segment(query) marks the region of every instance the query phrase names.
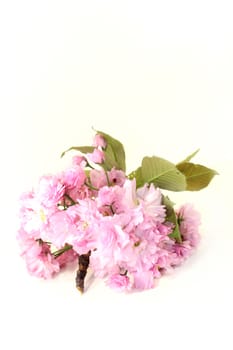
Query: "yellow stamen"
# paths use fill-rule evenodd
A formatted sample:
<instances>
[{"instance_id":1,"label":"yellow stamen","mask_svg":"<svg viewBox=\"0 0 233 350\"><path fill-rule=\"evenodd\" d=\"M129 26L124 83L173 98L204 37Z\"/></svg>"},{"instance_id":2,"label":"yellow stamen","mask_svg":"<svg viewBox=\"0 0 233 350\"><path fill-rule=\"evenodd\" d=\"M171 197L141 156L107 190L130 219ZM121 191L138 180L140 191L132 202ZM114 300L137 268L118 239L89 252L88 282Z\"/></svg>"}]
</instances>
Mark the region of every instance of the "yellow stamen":
<instances>
[{"instance_id":1,"label":"yellow stamen","mask_svg":"<svg viewBox=\"0 0 233 350\"><path fill-rule=\"evenodd\" d=\"M40 214L40 218L43 223L45 223L47 220L46 216L43 210L44 209L40 209L39 216Z\"/></svg>"},{"instance_id":2,"label":"yellow stamen","mask_svg":"<svg viewBox=\"0 0 233 350\"><path fill-rule=\"evenodd\" d=\"M85 229L89 226L87 222L83 222L82 224L82 228Z\"/></svg>"}]
</instances>

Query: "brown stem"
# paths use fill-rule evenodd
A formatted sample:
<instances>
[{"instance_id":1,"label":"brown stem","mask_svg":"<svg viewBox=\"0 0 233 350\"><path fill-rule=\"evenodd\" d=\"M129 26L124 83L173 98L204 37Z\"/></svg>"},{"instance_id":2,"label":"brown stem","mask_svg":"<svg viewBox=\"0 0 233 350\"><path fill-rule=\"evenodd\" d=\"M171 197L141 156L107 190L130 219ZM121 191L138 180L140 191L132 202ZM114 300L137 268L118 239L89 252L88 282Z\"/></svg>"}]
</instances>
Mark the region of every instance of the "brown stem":
<instances>
[{"instance_id":1,"label":"brown stem","mask_svg":"<svg viewBox=\"0 0 233 350\"><path fill-rule=\"evenodd\" d=\"M87 254L83 254L79 256L78 263L78 270L76 276L76 287L82 294L84 291L84 282L87 271L89 264L89 258L91 254L91 252L90 250Z\"/></svg>"}]
</instances>

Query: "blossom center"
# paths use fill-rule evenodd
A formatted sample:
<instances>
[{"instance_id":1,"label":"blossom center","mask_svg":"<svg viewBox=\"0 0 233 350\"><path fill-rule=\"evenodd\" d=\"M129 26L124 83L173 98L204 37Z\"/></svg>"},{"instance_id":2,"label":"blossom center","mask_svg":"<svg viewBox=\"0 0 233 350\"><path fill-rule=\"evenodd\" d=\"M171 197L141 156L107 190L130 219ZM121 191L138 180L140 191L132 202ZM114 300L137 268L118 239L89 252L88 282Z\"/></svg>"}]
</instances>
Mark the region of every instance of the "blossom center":
<instances>
[{"instance_id":1,"label":"blossom center","mask_svg":"<svg viewBox=\"0 0 233 350\"><path fill-rule=\"evenodd\" d=\"M43 210L44 209L40 209L39 214L40 218L43 223L45 223L47 220L46 216Z\"/></svg>"}]
</instances>

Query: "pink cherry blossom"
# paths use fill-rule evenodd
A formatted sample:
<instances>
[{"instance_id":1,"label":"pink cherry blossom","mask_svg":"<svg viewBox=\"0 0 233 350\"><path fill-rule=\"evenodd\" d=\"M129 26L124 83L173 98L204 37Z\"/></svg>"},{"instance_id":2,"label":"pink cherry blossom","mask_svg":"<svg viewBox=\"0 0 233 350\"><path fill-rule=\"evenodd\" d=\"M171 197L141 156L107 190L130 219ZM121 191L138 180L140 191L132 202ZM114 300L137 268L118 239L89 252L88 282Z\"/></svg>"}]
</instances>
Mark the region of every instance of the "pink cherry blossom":
<instances>
[{"instance_id":1,"label":"pink cherry blossom","mask_svg":"<svg viewBox=\"0 0 233 350\"><path fill-rule=\"evenodd\" d=\"M87 162L84 156L76 155L72 157L72 164L75 166L81 166L82 168L86 168L85 167L87 163Z\"/></svg>"},{"instance_id":2,"label":"pink cherry blossom","mask_svg":"<svg viewBox=\"0 0 233 350\"><path fill-rule=\"evenodd\" d=\"M87 198L83 200L79 200L77 205L73 206L69 208L69 215L72 219L75 224L75 232L68 237L67 243L71 244L74 250L79 254L84 254L91 250L95 249L96 244L96 240L99 234L99 222L102 217L97 208L95 200Z\"/></svg>"},{"instance_id":3,"label":"pink cherry blossom","mask_svg":"<svg viewBox=\"0 0 233 350\"><path fill-rule=\"evenodd\" d=\"M77 228L75 223L72 218L69 214L69 208L66 210L62 211L58 211L55 213L49 218L49 222L46 228L46 229L41 232L41 236L42 240L51 242L58 248L62 248L65 244L70 242L77 233Z\"/></svg>"},{"instance_id":4,"label":"pink cherry blossom","mask_svg":"<svg viewBox=\"0 0 233 350\"><path fill-rule=\"evenodd\" d=\"M133 272L134 284L134 288L138 290L150 289L154 287L154 279L153 272L151 271L138 271L134 273Z\"/></svg>"},{"instance_id":5,"label":"pink cherry blossom","mask_svg":"<svg viewBox=\"0 0 233 350\"><path fill-rule=\"evenodd\" d=\"M42 205L38 199L35 192L31 191L32 192L25 193L21 196L20 201L20 205L19 216L21 225L30 237L39 238L40 236L40 232L47 226L48 222L48 216L56 210L56 208L47 208Z\"/></svg>"},{"instance_id":6,"label":"pink cherry blossom","mask_svg":"<svg viewBox=\"0 0 233 350\"><path fill-rule=\"evenodd\" d=\"M63 196L65 191L65 187L61 180L60 180L58 176L51 175L41 176L36 192L36 196L38 200L43 206L48 208L49 207L56 206L57 204Z\"/></svg>"},{"instance_id":7,"label":"pink cherry blossom","mask_svg":"<svg viewBox=\"0 0 233 350\"><path fill-rule=\"evenodd\" d=\"M187 204L182 206L179 210L177 214L180 222L180 230L184 240L186 240L192 245L190 246L196 247L199 242L200 239L199 228L201 222L200 218L200 214L194 209L193 205L189 204Z\"/></svg>"},{"instance_id":8,"label":"pink cherry blossom","mask_svg":"<svg viewBox=\"0 0 233 350\"><path fill-rule=\"evenodd\" d=\"M135 181L125 180L123 187L118 185L112 186L104 186L100 189L98 193L97 200L98 207L102 207L109 212L109 215L116 213L118 214L124 212L126 212L131 209L136 207L138 203L137 204L136 191L136 186Z\"/></svg>"},{"instance_id":9,"label":"pink cherry blossom","mask_svg":"<svg viewBox=\"0 0 233 350\"><path fill-rule=\"evenodd\" d=\"M67 169L62 173L61 180L65 187L65 191L70 190L74 188L82 188L80 187L84 184L86 177L86 176L85 172L83 168L79 166L75 166Z\"/></svg>"},{"instance_id":10,"label":"pink cherry blossom","mask_svg":"<svg viewBox=\"0 0 233 350\"><path fill-rule=\"evenodd\" d=\"M181 242L171 236L175 225L166 218L166 207L162 203L162 192L152 184L144 184L141 188L137 188L138 184L136 180L128 177L124 171L117 169L118 165L109 170L109 160L106 156L108 150L106 141L102 135L96 134L94 141L93 152L73 157L72 165L57 175L46 175L41 177L37 187L31 191L23 194L20 199L20 208L19 212L20 226L17 237L19 243L21 254L25 261L29 273L37 277L50 278L68 264L77 261L79 256L90 252L90 267L93 271L94 275L104 279L109 287L119 291L143 290L153 288L156 282L166 273L170 272L182 263L192 254L200 239L199 229L200 223L200 217L191 204L184 205L174 213L181 233Z\"/></svg>"},{"instance_id":11,"label":"pink cherry blossom","mask_svg":"<svg viewBox=\"0 0 233 350\"><path fill-rule=\"evenodd\" d=\"M111 184L114 185L122 186L124 185L127 178L125 173L121 170L120 170L113 168L108 172L108 177Z\"/></svg>"},{"instance_id":12,"label":"pink cherry blossom","mask_svg":"<svg viewBox=\"0 0 233 350\"><path fill-rule=\"evenodd\" d=\"M78 255L73 249L69 249L57 257L56 260L59 264L60 268L62 268L66 266L66 265L75 262L73 261L77 261Z\"/></svg>"},{"instance_id":13,"label":"pink cherry blossom","mask_svg":"<svg viewBox=\"0 0 233 350\"><path fill-rule=\"evenodd\" d=\"M121 292L124 291L128 291L130 288L130 280L128 276L126 275L116 274L112 274L114 275L110 275L107 281L107 284L109 287Z\"/></svg>"},{"instance_id":14,"label":"pink cherry blossom","mask_svg":"<svg viewBox=\"0 0 233 350\"><path fill-rule=\"evenodd\" d=\"M124 194L122 197L121 201L123 209L124 210L128 210L132 208L136 208L139 204L137 195L136 190L136 183L135 179L131 180L126 179L123 185L124 192L122 193Z\"/></svg>"},{"instance_id":15,"label":"pink cherry blossom","mask_svg":"<svg viewBox=\"0 0 233 350\"><path fill-rule=\"evenodd\" d=\"M97 164L101 164L104 160L105 156L103 151L95 148L93 152L91 153L87 153L86 156L87 160L93 162Z\"/></svg>"},{"instance_id":16,"label":"pink cherry blossom","mask_svg":"<svg viewBox=\"0 0 233 350\"><path fill-rule=\"evenodd\" d=\"M94 147L98 147L105 148L107 144L106 141L102 135L98 134L97 133L94 137L93 144Z\"/></svg>"},{"instance_id":17,"label":"pink cherry blossom","mask_svg":"<svg viewBox=\"0 0 233 350\"><path fill-rule=\"evenodd\" d=\"M155 188L153 184L147 185L147 184L137 190L137 196L139 201L143 206L145 212L147 216L149 216L154 220L158 221L163 222L165 217L165 208L163 204L162 206L162 195L160 189L156 188Z\"/></svg>"},{"instance_id":18,"label":"pink cherry blossom","mask_svg":"<svg viewBox=\"0 0 233 350\"><path fill-rule=\"evenodd\" d=\"M102 168L101 170L94 169L93 168L90 172L90 182L93 187L97 189L101 189L100 188L107 185L108 181L107 182L107 177L105 172Z\"/></svg>"},{"instance_id":19,"label":"pink cherry blossom","mask_svg":"<svg viewBox=\"0 0 233 350\"><path fill-rule=\"evenodd\" d=\"M55 273L59 272L60 268L59 263L50 253L48 250L46 245L41 246L41 251L39 255L34 257L27 257L26 259L27 267L30 273L35 276L45 278L43 279L48 279L52 277Z\"/></svg>"},{"instance_id":20,"label":"pink cherry blossom","mask_svg":"<svg viewBox=\"0 0 233 350\"><path fill-rule=\"evenodd\" d=\"M26 233L21 229L18 234L18 239L20 244L22 257L25 259L26 264L29 274L46 279L51 278L55 273L59 272L60 268L59 263L52 255L49 248L48 244L29 238Z\"/></svg>"}]
</instances>

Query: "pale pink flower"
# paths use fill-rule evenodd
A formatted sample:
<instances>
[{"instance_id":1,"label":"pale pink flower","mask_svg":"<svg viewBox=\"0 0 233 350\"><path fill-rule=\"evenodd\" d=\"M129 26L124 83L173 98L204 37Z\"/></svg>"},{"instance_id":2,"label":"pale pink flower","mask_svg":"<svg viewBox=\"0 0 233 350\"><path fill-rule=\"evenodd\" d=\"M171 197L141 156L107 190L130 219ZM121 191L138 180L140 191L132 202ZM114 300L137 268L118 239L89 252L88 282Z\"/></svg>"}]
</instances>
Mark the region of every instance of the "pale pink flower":
<instances>
[{"instance_id":1,"label":"pale pink flower","mask_svg":"<svg viewBox=\"0 0 233 350\"><path fill-rule=\"evenodd\" d=\"M135 179L131 180L126 179L123 186L124 191L123 194L121 201L122 205L125 211L126 209L128 210L132 208L135 208L139 204L137 199L136 190L136 181Z\"/></svg>"},{"instance_id":2,"label":"pale pink flower","mask_svg":"<svg viewBox=\"0 0 233 350\"><path fill-rule=\"evenodd\" d=\"M170 260L171 266L178 266L182 264L193 252L194 248L190 246L190 245L188 241L185 241L181 243L175 243L173 246L170 256Z\"/></svg>"},{"instance_id":3,"label":"pale pink flower","mask_svg":"<svg viewBox=\"0 0 233 350\"><path fill-rule=\"evenodd\" d=\"M98 207L105 206L109 206L113 204L117 199L118 195L120 197L121 194L122 194L122 189L117 186L111 187L105 186L99 189L101 190L98 191L98 195L96 199L96 200ZM119 193L120 192L121 190L121 193Z\"/></svg>"},{"instance_id":4,"label":"pale pink flower","mask_svg":"<svg viewBox=\"0 0 233 350\"><path fill-rule=\"evenodd\" d=\"M154 280L153 271L138 271L133 273L134 282L133 287L138 290L140 290L149 289L154 287Z\"/></svg>"},{"instance_id":5,"label":"pale pink flower","mask_svg":"<svg viewBox=\"0 0 233 350\"><path fill-rule=\"evenodd\" d=\"M174 251L178 257L182 260L187 258L190 254L192 250L192 248L187 241L186 242L180 243L178 243L174 244L174 248L173 246Z\"/></svg>"},{"instance_id":6,"label":"pale pink flower","mask_svg":"<svg viewBox=\"0 0 233 350\"><path fill-rule=\"evenodd\" d=\"M41 176L36 192L36 197L41 204L45 207L49 207L56 206L63 196L65 191L65 187L61 180L57 176L51 175Z\"/></svg>"},{"instance_id":7,"label":"pale pink flower","mask_svg":"<svg viewBox=\"0 0 233 350\"><path fill-rule=\"evenodd\" d=\"M51 278L54 274L58 273L60 269L59 262L48 252L43 248L40 255L36 259L26 260L29 271L34 275L42 278L47 279Z\"/></svg>"},{"instance_id":8,"label":"pale pink flower","mask_svg":"<svg viewBox=\"0 0 233 350\"><path fill-rule=\"evenodd\" d=\"M182 206L179 210L177 214L179 222L180 222L180 231L182 235L183 239L189 241L191 246L196 247L199 242L200 239L199 228L201 222L200 218L200 214L194 209L193 205L189 204L187 204Z\"/></svg>"},{"instance_id":9,"label":"pale pink flower","mask_svg":"<svg viewBox=\"0 0 233 350\"><path fill-rule=\"evenodd\" d=\"M91 255L90 259L91 265L94 271L97 276L104 277L108 273L117 273L119 264L121 265L122 261L122 257L127 257L126 251L130 241L129 235L118 225L114 225L111 221L111 217L104 217L99 224L99 230L96 234L95 248Z\"/></svg>"},{"instance_id":10,"label":"pale pink flower","mask_svg":"<svg viewBox=\"0 0 233 350\"><path fill-rule=\"evenodd\" d=\"M75 234L71 234L66 243L72 244L74 250L79 254L85 254L90 250L95 249L96 241L100 231L99 226L99 222L102 217L97 208L95 200L94 200L88 198L83 200L78 200L78 204L73 206L69 208L69 215L72 219L75 224L76 230Z\"/></svg>"},{"instance_id":11,"label":"pale pink flower","mask_svg":"<svg viewBox=\"0 0 233 350\"><path fill-rule=\"evenodd\" d=\"M137 196L139 201L142 205L144 209L146 215L151 217L154 221L161 222L163 222L166 214L164 205L162 205L162 195L160 189L156 188L155 188L153 184L147 185L147 184L137 190Z\"/></svg>"},{"instance_id":12,"label":"pale pink flower","mask_svg":"<svg viewBox=\"0 0 233 350\"><path fill-rule=\"evenodd\" d=\"M47 279L51 278L54 274L59 272L60 268L58 261L47 251L47 248L43 247L42 246L40 254L38 256L32 257L27 256L26 259L27 268L30 274L34 275L34 276L42 278Z\"/></svg>"},{"instance_id":13,"label":"pale pink flower","mask_svg":"<svg viewBox=\"0 0 233 350\"><path fill-rule=\"evenodd\" d=\"M100 226L101 232L99 232L99 238L97 244L97 248L102 250L103 251L107 254L109 254L113 257L118 255L120 249L124 248L129 242L129 235L119 226L115 224L114 226L111 222L112 221L106 219L106 221L101 221Z\"/></svg>"},{"instance_id":14,"label":"pale pink flower","mask_svg":"<svg viewBox=\"0 0 233 350\"><path fill-rule=\"evenodd\" d=\"M33 257L39 255L41 251L41 248L39 244L37 244L35 239L29 236L27 232L25 231L23 227L22 227L18 230L17 234L17 238L22 256L26 256L25 255Z\"/></svg>"},{"instance_id":15,"label":"pale pink flower","mask_svg":"<svg viewBox=\"0 0 233 350\"><path fill-rule=\"evenodd\" d=\"M121 170L117 170L119 169L112 168L108 173L108 177L111 184L114 185L123 186L125 182L126 178L127 180L126 174Z\"/></svg>"},{"instance_id":16,"label":"pale pink flower","mask_svg":"<svg viewBox=\"0 0 233 350\"><path fill-rule=\"evenodd\" d=\"M82 156L78 155L76 155L72 157L72 164L75 166L81 166L82 168L86 168L85 167L87 163L85 158L82 154Z\"/></svg>"},{"instance_id":17,"label":"pale pink flower","mask_svg":"<svg viewBox=\"0 0 233 350\"><path fill-rule=\"evenodd\" d=\"M135 181L126 180L123 187L117 185L113 186L105 186L100 189L98 193L97 200L98 207L111 207L112 213L109 210L109 215L116 213L126 212L137 206L136 191L136 185Z\"/></svg>"},{"instance_id":18,"label":"pale pink flower","mask_svg":"<svg viewBox=\"0 0 233 350\"><path fill-rule=\"evenodd\" d=\"M84 184L86 177L86 176L85 172L83 168L79 166L74 167L70 168L69 168L65 171L62 174L61 179L64 185L66 190L70 190L74 188L79 188Z\"/></svg>"},{"instance_id":19,"label":"pale pink flower","mask_svg":"<svg viewBox=\"0 0 233 350\"><path fill-rule=\"evenodd\" d=\"M140 206L138 206L134 208L130 208L119 213L111 218L112 223L121 227L125 230L124 231L130 234L131 238L135 236L135 231L139 225L143 222L144 218L142 210Z\"/></svg>"},{"instance_id":20,"label":"pale pink flower","mask_svg":"<svg viewBox=\"0 0 233 350\"><path fill-rule=\"evenodd\" d=\"M85 185L84 185L80 188L78 187L67 190L66 194L71 198L73 202L77 203L79 199L80 200L81 200L89 198L93 195L93 191ZM65 200L67 202L71 204L73 203L66 197Z\"/></svg>"},{"instance_id":21,"label":"pale pink flower","mask_svg":"<svg viewBox=\"0 0 233 350\"><path fill-rule=\"evenodd\" d=\"M177 243L172 239L168 239L163 242L159 245L164 248L163 249L164 251L167 255L166 260L167 258L167 266L161 263L161 267L165 270L170 271L172 267L181 265L193 252L195 248L191 246L189 241L184 241L181 243Z\"/></svg>"},{"instance_id":22,"label":"pale pink flower","mask_svg":"<svg viewBox=\"0 0 233 350\"><path fill-rule=\"evenodd\" d=\"M174 224L169 222L167 222L160 224L161 223L157 223L157 228L162 236L167 236L171 233L172 233L174 226Z\"/></svg>"},{"instance_id":23,"label":"pale pink flower","mask_svg":"<svg viewBox=\"0 0 233 350\"><path fill-rule=\"evenodd\" d=\"M130 288L130 280L128 276L126 275L116 274L112 274L114 275L110 275L107 281L107 284L109 287L121 292L122 291L128 291Z\"/></svg>"},{"instance_id":24,"label":"pale pink flower","mask_svg":"<svg viewBox=\"0 0 233 350\"><path fill-rule=\"evenodd\" d=\"M99 170L95 169L92 169L90 172L90 179L91 185L95 188L100 189L102 187L107 185L107 178L104 170L103 169Z\"/></svg>"},{"instance_id":25,"label":"pale pink flower","mask_svg":"<svg viewBox=\"0 0 233 350\"><path fill-rule=\"evenodd\" d=\"M29 273L37 277L40 277L46 279L51 278L55 273L59 272L60 268L59 263L51 254L49 245L39 240L37 241L33 239L28 237L27 233L26 233L21 229L18 233L18 238L21 250L21 255L25 260L27 268Z\"/></svg>"},{"instance_id":26,"label":"pale pink flower","mask_svg":"<svg viewBox=\"0 0 233 350\"><path fill-rule=\"evenodd\" d=\"M62 248L66 243L70 243L75 235L77 234L77 228L75 223L71 215L69 215L70 209L69 207L67 210L62 211L58 211L52 215L49 219L49 223L44 231L41 232L41 237L44 241L48 241L53 243L57 248Z\"/></svg>"},{"instance_id":27,"label":"pale pink flower","mask_svg":"<svg viewBox=\"0 0 233 350\"><path fill-rule=\"evenodd\" d=\"M59 264L60 268L62 268L66 266L66 265L71 263L77 260L78 259L78 255L73 249L69 249L57 257L56 260Z\"/></svg>"},{"instance_id":28,"label":"pale pink flower","mask_svg":"<svg viewBox=\"0 0 233 350\"><path fill-rule=\"evenodd\" d=\"M123 186L125 182L126 178L126 176L124 172L120 170L114 168L112 169L106 173L103 169L92 169L90 172L90 177L91 185L96 188L98 189L104 186L108 186L109 184L115 186L113 185Z\"/></svg>"},{"instance_id":29,"label":"pale pink flower","mask_svg":"<svg viewBox=\"0 0 233 350\"><path fill-rule=\"evenodd\" d=\"M42 205L38 200L34 192L29 192L23 194L20 198L20 205L19 216L21 225L24 229L30 236L35 238L39 238L41 230L43 230L47 226L48 222L48 216L58 208L49 209L42 206Z\"/></svg>"},{"instance_id":30,"label":"pale pink flower","mask_svg":"<svg viewBox=\"0 0 233 350\"><path fill-rule=\"evenodd\" d=\"M86 157L88 161L89 162L93 162L97 164L99 164L103 163L105 156L103 151L95 148L93 152L92 153L88 153L87 152Z\"/></svg>"},{"instance_id":31,"label":"pale pink flower","mask_svg":"<svg viewBox=\"0 0 233 350\"><path fill-rule=\"evenodd\" d=\"M121 202L124 192L122 188L118 186L113 186L111 187L105 186L101 188L100 187L96 201L97 202L98 208L102 208L104 209L100 211L104 213L104 215L113 215L114 213L118 213L123 210L121 203Z\"/></svg>"},{"instance_id":32,"label":"pale pink flower","mask_svg":"<svg viewBox=\"0 0 233 350\"><path fill-rule=\"evenodd\" d=\"M168 251L163 249L158 249L157 254L157 258L156 262L155 267L157 267L161 269L166 269L169 265L170 267L170 259ZM154 271L154 275L155 273L157 271Z\"/></svg>"},{"instance_id":33,"label":"pale pink flower","mask_svg":"<svg viewBox=\"0 0 233 350\"><path fill-rule=\"evenodd\" d=\"M105 148L107 144L106 141L102 135L98 134L97 133L94 137L93 144L94 147L98 147Z\"/></svg>"}]
</instances>

